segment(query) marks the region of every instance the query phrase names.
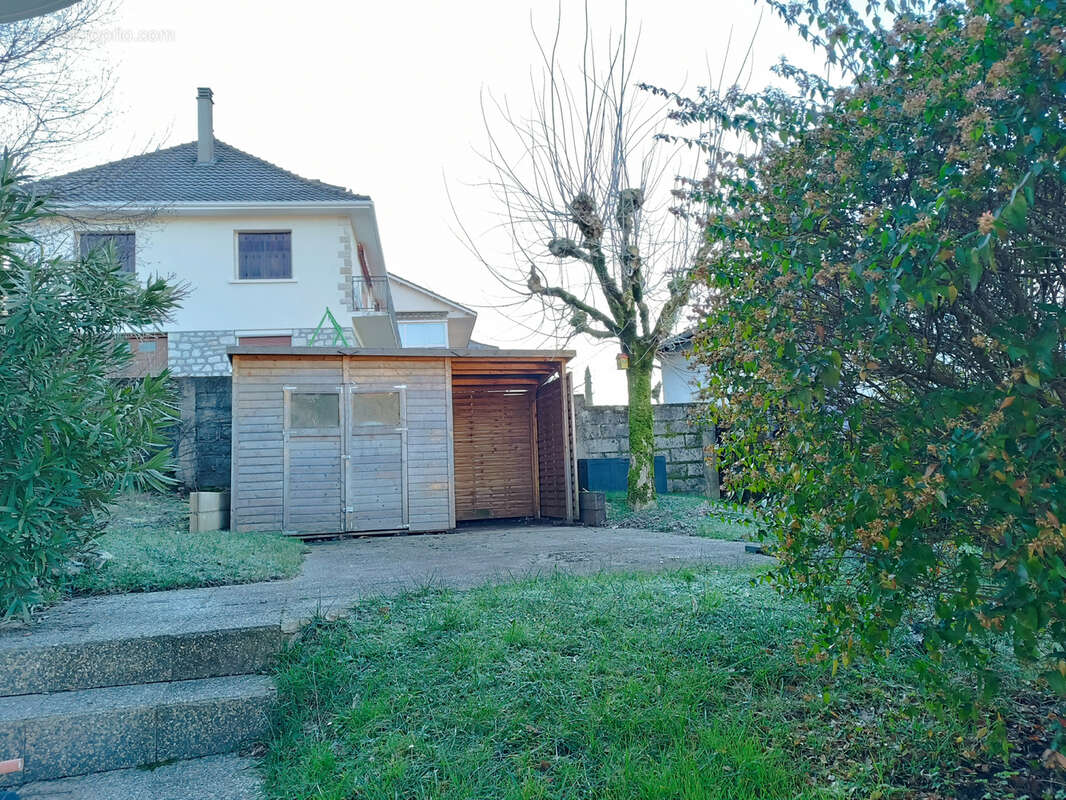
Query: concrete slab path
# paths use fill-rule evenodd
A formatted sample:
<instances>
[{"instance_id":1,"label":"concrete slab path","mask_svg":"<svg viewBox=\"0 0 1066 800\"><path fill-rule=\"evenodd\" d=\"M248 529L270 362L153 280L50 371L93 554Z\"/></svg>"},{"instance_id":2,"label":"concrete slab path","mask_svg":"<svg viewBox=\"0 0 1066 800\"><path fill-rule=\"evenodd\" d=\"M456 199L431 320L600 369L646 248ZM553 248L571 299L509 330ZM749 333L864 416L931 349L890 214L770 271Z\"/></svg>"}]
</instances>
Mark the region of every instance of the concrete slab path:
<instances>
[{"instance_id":1,"label":"concrete slab path","mask_svg":"<svg viewBox=\"0 0 1066 800\"><path fill-rule=\"evenodd\" d=\"M701 563L737 566L769 562L768 558L744 553L744 544L640 530L541 525L471 527L452 533L349 539L313 544L299 576L290 580L230 586L84 598L67 601L46 612L38 622L24 629L12 628L0 631L0 649L75 643L278 624L290 630L316 613L335 616L366 597L392 595L429 586L466 588L485 583L525 578L557 571L586 575L601 571L660 570Z\"/></svg>"}]
</instances>

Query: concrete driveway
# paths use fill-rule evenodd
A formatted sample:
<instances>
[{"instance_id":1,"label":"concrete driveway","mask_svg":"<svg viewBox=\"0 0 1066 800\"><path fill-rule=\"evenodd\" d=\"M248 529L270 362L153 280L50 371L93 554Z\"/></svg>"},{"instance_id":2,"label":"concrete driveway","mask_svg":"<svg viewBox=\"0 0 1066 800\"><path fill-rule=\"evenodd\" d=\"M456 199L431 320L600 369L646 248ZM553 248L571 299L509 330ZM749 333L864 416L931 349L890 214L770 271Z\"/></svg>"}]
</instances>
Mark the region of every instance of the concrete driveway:
<instances>
[{"instance_id":1,"label":"concrete driveway","mask_svg":"<svg viewBox=\"0 0 1066 800\"><path fill-rule=\"evenodd\" d=\"M359 538L312 544L300 575L290 580L230 586L86 598L67 601L45 613L40 621L26 630L10 629L0 633L0 649L215 630L222 628L280 624L290 630L314 614L337 615L366 597L393 595L429 586L462 588L559 572L587 575L601 571L660 570L691 564L738 566L766 563L770 559L745 553L744 544L640 530L541 525L472 527L452 533Z\"/></svg>"}]
</instances>

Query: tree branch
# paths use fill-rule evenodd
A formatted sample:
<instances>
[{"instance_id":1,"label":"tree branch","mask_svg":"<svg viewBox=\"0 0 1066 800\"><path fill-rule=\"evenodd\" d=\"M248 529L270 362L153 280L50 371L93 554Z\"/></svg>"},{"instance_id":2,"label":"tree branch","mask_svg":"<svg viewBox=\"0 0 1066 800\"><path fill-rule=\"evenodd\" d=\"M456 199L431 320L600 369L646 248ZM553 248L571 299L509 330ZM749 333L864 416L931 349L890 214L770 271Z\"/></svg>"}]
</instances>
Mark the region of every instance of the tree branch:
<instances>
[{"instance_id":1,"label":"tree branch","mask_svg":"<svg viewBox=\"0 0 1066 800\"><path fill-rule=\"evenodd\" d=\"M557 298L577 312L580 312L596 320L616 336L619 330L617 323L601 311L588 303L583 301L572 293L560 287L546 286L542 282L534 269L531 273L527 286L533 294Z\"/></svg>"},{"instance_id":2,"label":"tree branch","mask_svg":"<svg viewBox=\"0 0 1066 800\"><path fill-rule=\"evenodd\" d=\"M693 278L691 272L683 277L675 278L671 283L671 296L662 307L652 335L655 340L659 342L664 341L676 324L681 311L689 301L693 284Z\"/></svg>"}]
</instances>

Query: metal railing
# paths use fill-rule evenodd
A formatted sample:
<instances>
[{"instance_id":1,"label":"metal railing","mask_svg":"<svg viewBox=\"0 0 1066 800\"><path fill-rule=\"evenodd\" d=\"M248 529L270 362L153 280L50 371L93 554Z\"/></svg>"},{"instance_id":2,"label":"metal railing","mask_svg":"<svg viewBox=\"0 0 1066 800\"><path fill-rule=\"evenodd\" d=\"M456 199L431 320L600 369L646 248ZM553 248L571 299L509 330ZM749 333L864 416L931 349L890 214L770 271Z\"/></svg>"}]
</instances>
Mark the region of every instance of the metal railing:
<instances>
[{"instance_id":1,"label":"metal railing","mask_svg":"<svg viewBox=\"0 0 1066 800\"><path fill-rule=\"evenodd\" d=\"M353 279L353 292L354 312L367 311L387 313L394 331L397 344L399 347L400 338L389 280L388 276L373 276L368 278L362 275L355 275Z\"/></svg>"},{"instance_id":2,"label":"metal railing","mask_svg":"<svg viewBox=\"0 0 1066 800\"><path fill-rule=\"evenodd\" d=\"M353 278L354 311L365 311L392 312L393 308L389 281L386 276L368 277L358 275Z\"/></svg>"}]
</instances>

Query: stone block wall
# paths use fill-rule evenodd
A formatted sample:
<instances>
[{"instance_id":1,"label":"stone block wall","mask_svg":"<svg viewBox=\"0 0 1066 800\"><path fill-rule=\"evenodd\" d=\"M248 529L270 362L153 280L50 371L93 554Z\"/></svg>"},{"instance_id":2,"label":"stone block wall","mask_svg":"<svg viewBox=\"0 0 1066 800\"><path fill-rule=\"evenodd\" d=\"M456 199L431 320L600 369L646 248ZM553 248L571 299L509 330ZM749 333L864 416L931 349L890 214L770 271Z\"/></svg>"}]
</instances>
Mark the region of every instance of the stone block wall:
<instances>
[{"instance_id":1,"label":"stone block wall","mask_svg":"<svg viewBox=\"0 0 1066 800\"><path fill-rule=\"evenodd\" d=\"M232 393L230 376L212 377L179 377L174 379L180 412L180 419L171 430L177 468L177 478L185 488L192 490L223 489L230 487L231 443L231 409Z\"/></svg>"},{"instance_id":2,"label":"stone block wall","mask_svg":"<svg viewBox=\"0 0 1066 800\"><path fill-rule=\"evenodd\" d=\"M205 377L228 376L232 373L226 349L239 343L234 330L216 330L212 331L199 331L173 332L169 334L167 343L169 368L175 376L201 376ZM311 328L293 329L286 334L291 333L293 346L308 346L315 329ZM335 332L328 323L322 328L315 345L331 346ZM351 327L343 327L349 346L354 346L356 340Z\"/></svg>"},{"instance_id":3,"label":"stone block wall","mask_svg":"<svg viewBox=\"0 0 1066 800\"><path fill-rule=\"evenodd\" d=\"M718 490L717 472L713 465L713 428L701 426L695 419L699 409L698 404L663 404L654 406L654 426L656 454L666 457L667 491L673 493L693 493L717 496ZM575 395L575 411L577 434L577 458L613 458L629 456L628 435L628 406L586 406L582 395Z\"/></svg>"},{"instance_id":4,"label":"stone block wall","mask_svg":"<svg viewBox=\"0 0 1066 800\"><path fill-rule=\"evenodd\" d=\"M237 344L235 332L231 330L218 330L216 331L199 331L173 332L168 334L169 368L175 376L230 376L230 367L226 349Z\"/></svg>"}]
</instances>

